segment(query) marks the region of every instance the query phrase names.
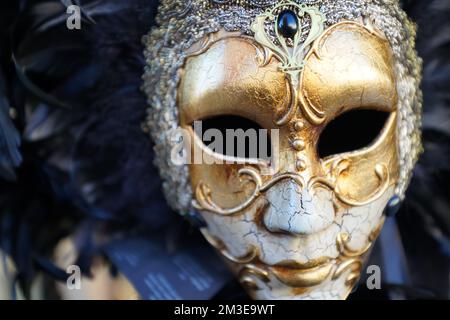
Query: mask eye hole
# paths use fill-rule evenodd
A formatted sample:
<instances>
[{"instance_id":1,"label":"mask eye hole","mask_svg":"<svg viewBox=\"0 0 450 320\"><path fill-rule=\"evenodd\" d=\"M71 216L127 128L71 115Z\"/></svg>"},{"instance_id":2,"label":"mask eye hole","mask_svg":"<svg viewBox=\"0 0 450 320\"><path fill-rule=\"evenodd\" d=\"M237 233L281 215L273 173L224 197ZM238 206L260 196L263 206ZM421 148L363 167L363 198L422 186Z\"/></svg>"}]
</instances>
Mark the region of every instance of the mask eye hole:
<instances>
[{"instance_id":1,"label":"mask eye hole","mask_svg":"<svg viewBox=\"0 0 450 320\"><path fill-rule=\"evenodd\" d=\"M228 157L244 159L257 159L268 160L271 155L271 142L269 130L263 129L260 125L253 121L244 117L238 116L222 115L224 116L217 116L197 121L192 124L193 131L200 139L206 147L215 153Z\"/></svg>"},{"instance_id":2,"label":"mask eye hole","mask_svg":"<svg viewBox=\"0 0 450 320\"><path fill-rule=\"evenodd\" d=\"M324 158L333 155L353 151L367 147L379 136L386 123L390 113L376 110L362 109L348 111L339 116L328 124L321 134L318 143L318 153L320 158Z\"/></svg>"}]
</instances>

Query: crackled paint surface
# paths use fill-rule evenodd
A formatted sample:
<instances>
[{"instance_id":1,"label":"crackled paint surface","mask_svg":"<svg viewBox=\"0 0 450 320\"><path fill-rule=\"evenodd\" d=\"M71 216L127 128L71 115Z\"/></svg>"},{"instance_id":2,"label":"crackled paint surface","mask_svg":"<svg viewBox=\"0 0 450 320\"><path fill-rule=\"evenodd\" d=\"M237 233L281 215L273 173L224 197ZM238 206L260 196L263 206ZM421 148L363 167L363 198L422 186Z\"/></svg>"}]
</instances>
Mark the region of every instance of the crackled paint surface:
<instances>
[{"instance_id":1,"label":"crackled paint surface","mask_svg":"<svg viewBox=\"0 0 450 320\"><path fill-rule=\"evenodd\" d=\"M333 223L334 217L334 211L332 203L332 192L322 189L316 189L312 191L302 188L292 180L282 182L267 192L267 197L268 207L267 212L264 216L264 223L268 230L274 232L285 232L293 234L305 235L321 231Z\"/></svg>"},{"instance_id":2,"label":"crackled paint surface","mask_svg":"<svg viewBox=\"0 0 450 320\"><path fill-rule=\"evenodd\" d=\"M396 143L397 96L391 49L385 38L364 25L353 22L342 22L327 29L315 42L316 51L311 51L306 55L304 68L299 79L292 80L279 70L279 61L249 38L231 34L223 34L206 41L187 60L178 90L178 104L181 125L191 133L193 143L191 147L192 154L202 154L207 161L191 164L189 170L191 184L195 194L196 207L205 218L212 241L208 241L233 262L231 268L253 297L259 299L345 299L355 282L360 267L383 220L382 212L388 201L394 194L394 186L398 178L398 161ZM192 122L223 115L234 115L251 120L263 128L278 130L277 166L273 173L263 173L264 164L257 161L251 166L241 159L231 163L223 163L224 157L221 152L212 152L192 129ZM343 113L367 108L390 115L375 141L363 148L320 158L317 147L323 129ZM253 175L242 176L242 170L252 171ZM336 144L344 138L336 135ZM244 259L253 254L252 260Z\"/></svg>"},{"instance_id":3,"label":"crackled paint surface","mask_svg":"<svg viewBox=\"0 0 450 320\"><path fill-rule=\"evenodd\" d=\"M260 261L267 265L272 266L282 261L291 260L306 264L310 261L325 258L337 259L340 253L336 244L338 235L343 232L349 234L349 240L348 244L351 249L357 251L367 246L369 240L369 236L382 222L383 210L394 192L392 187L383 196L369 205L336 212L332 211L330 193L318 190L312 197L316 197L315 202L323 208L304 205L310 198L299 201L306 191L300 191L290 183L274 186L274 192L268 193L266 197L261 197L245 214L228 217L221 217L204 211L203 216L207 222L210 233L222 241L233 256L238 257L245 256L251 246L258 248ZM258 299L345 299L351 290L345 282L348 272L333 281L330 277L322 283L297 294L295 288L286 286L270 274L270 282L266 283L255 277L256 282L261 289L254 292L253 296ZM260 219L257 215L270 216L261 224L254 223ZM276 224L278 232L269 232L266 222L272 227ZM293 231L300 230L312 231L307 234L299 234ZM281 204L283 209L275 210L273 204ZM314 211L317 210L330 210L330 214L324 214L325 211ZM318 225L325 227L320 231L316 231Z\"/></svg>"}]
</instances>

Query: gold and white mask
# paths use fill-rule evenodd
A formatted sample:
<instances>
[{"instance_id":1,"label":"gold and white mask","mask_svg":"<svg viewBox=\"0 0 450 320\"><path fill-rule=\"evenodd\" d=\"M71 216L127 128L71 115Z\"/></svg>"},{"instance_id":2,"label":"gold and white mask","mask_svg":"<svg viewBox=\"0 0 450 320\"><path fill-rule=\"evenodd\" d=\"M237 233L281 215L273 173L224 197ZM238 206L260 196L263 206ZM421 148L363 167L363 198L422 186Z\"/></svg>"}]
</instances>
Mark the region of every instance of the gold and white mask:
<instances>
[{"instance_id":1,"label":"gold and white mask","mask_svg":"<svg viewBox=\"0 0 450 320\"><path fill-rule=\"evenodd\" d=\"M148 120L145 127L149 129L155 144L157 166L164 181L164 189L169 204L183 215L196 210L207 223L201 230L208 242L216 248L252 297L258 299L345 299L356 283L371 246L382 228L384 217L383 212L388 203L402 199L420 150L420 62L414 50L414 27L395 0L322 0L317 1L231 0L161 1L157 25L145 39L147 63L144 88L149 98ZM192 127L198 120L210 128L257 128L267 132L271 142L271 159L223 154L211 149ZM203 161L180 165L170 160L180 141L173 136L180 126L188 133L188 153L200 154Z\"/></svg>"}]
</instances>

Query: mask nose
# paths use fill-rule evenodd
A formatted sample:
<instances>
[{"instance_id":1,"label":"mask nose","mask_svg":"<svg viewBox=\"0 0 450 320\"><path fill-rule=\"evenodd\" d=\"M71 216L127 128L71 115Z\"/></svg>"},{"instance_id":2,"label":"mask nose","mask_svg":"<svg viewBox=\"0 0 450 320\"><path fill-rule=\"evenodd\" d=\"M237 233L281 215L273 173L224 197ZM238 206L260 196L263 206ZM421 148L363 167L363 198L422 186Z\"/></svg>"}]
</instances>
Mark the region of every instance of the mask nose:
<instances>
[{"instance_id":1,"label":"mask nose","mask_svg":"<svg viewBox=\"0 0 450 320\"><path fill-rule=\"evenodd\" d=\"M270 202L265 215L263 221L267 229L272 232L282 232L297 235L306 235L316 233L326 228L332 224L334 220L334 210L332 202L332 196L329 191L320 189L313 191L303 188L292 180L285 180L275 185L266 192L266 199Z\"/></svg>"}]
</instances>

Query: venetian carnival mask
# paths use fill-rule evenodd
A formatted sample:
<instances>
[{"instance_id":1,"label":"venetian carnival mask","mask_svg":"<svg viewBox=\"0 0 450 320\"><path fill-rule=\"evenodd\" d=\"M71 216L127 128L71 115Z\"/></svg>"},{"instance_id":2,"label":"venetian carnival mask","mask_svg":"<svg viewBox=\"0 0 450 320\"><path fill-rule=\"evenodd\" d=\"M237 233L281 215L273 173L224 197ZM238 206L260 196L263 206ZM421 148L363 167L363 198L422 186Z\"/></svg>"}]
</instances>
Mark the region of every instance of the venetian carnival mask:
<instances>
[{"instance_id":1,"label":"venetian carnival mask","mask_svg":"<svg viewBox=\"0 0 450 320\"><path fill-rule=\"evenodd\" d=\"M207 224L201 230L208 242L216 248L251 296L257 299L345 299L355 285L371 247L383 225L385 207L402 199L420 149L420 64L414 50L414 27L399 7L397 0L369 0L275 1L271 0L237 1L192 0L188 1L161 1L158 18L159 25L145 38L147 65L144 88L149 98L148 121L168 202L182 214L198 212ZM198 120L206 127L222 131L229 129L257 129L265 133L272 150L270 157L236 155L211 149L204 137L193 129ZM178 127L188 132L183 141L188 154L200 154L202 160L180 165L170 159L180 140L173 136Z\"/></svg>"}]
</instances>

